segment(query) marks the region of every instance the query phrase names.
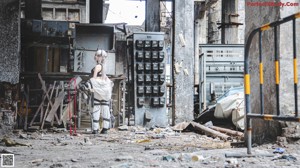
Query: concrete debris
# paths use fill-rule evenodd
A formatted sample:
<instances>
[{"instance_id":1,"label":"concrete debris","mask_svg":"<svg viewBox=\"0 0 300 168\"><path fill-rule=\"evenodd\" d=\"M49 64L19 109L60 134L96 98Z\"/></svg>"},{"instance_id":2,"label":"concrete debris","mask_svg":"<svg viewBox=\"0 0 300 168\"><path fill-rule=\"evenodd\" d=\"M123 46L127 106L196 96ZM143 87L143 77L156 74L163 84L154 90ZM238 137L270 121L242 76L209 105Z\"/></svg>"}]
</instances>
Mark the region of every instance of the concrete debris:
<instances>
[{"instance_id":1,"label":"concrete debris","mask_svg":"<svg viewBox=\"0 0 300 168\"><path fill-rule=\"evenodd\" d=\"M71 159L72 162L78 162L80 160L76 159Z\"/></svg>"},{"instance_id":2,"label":"concrete debris","mask_svg":"<svg viewBox=\"0 0 300 168\"><path fill-rule=\"evenodd\" d=\"M28 138L27 134L21 134L20 133L19 138L23 139L27 139Z\"/></svg>"},{"instance_id":3,"label":"concrete debris","mask_svg":"<svg viewBox=\"0 0 300 168\"><path fill-rule=\"evenodd\" d=\"M50 129L54 132L59 133L66 132L67 131L66 128L52 128L54 129Z\"/></svg>"},{"instance_id":4,"label":"concrete debris","mask_svg":"<svg viewBox=\"0 0 300 168\"><path fill-rule=\"evenodd\" d=\"M154 134L156 135L152 135L151 138L152 139L165 139L166 138L165 135L159 134Z\"/></svg>"},{"instance_id":5,"label":"concrete debris","mask_svg":"<svg viewBox=\"0 0 300 168\"><path fill-rule=\"evenodd\" d=\"M209 149L222 149L231 148L231 143L227 141L228 142L215 142L205 143L201 145L202 148Z\"/></svg>"},{"instance_id":6,"label":"concrete debris","mask_svg":"<svg viewBox=\"0 0 300 168\"><path fill-rule=\"evenodd\" d=\"M0 112L1 116L0 121L0 135L8 135L12 133L13 132L14 124L15 126L14 117L14 113L10 110L2 110L2 107L0 107Z\"/></svg>"},{"instance_id":7,"label":"concrete debris","mask_svg":"<svg viewBox=\"0 0 300 168\"><path fill-rule=\"evenodd\" d=\"M122 161L130 161L134 159L132 156L128 155L129 156L120 156L115 159L115 161L119 161L117 162Z\"/></svg>"},{"instance_id":8,"label":"concrete debris","mask_svg":"<svg viewBox=\"0 0 300 168\"><path fill-rule=\"evenodd\" d=\"M135 167L131 164L129 163L121 163L123 164L115 165L114 165L109 168L128 168Z\"/></svg>"},{"instance_id":9,"label":"concrete debris","mask_svg":"<svg viewBox=\"0 0 300 168\"><path fill-rule=\"evenodd\" d=\"M63 167L65 166L60 163L57 163L52 165L51 164L50 168L58 168Z\"/></svg>"},{"instance_id":10,"label":"concrete debris","mask_svg":"<svg viewBox=\"0 0 300 168\"><path fill-rule=\"evenodd\" d=\"M135 143L141 143L150 142L150 139L140 139L135 141L137 142Z\"/></svg>"},{"instance_id":11,"label":"concrete debris","mask_svg":"<svg viewBox=\"0 0 300 168\"><path fill-rule=\"evenodd\" d=\"M175 131L182 131L187 128L190 123L188 122L182 122L178 124L177 124L173 127L171 128Z\"/></svg>"},{"instance_id":12,"label":"concrete debris","mask_svg":"<svg viewBox=\"0 0 300 168\"><path fill-rule=\"evenodd\" d=\"M176 161L174 157L169 155L167 156L163 156L162 160L165 161L171 162L172 161Z\"/></svg>"},{"instance_id":13,"label":"concrete debris","mask_svg":"<svg viewBox=\"0 0 300 168\"><path fill-rule=\"evenodd\" d=\"M299 163L296 148L289 148L282 154L273 154L273 151L279 147L275 144L270 144L263 147L257 146L253 152L253 157L247 157L245 148L231 148L231 142L222 139L218 137L210 137L192 132L183 132L178 134L173 130L169 128L155 128L151 130L144 130L141 128L130 126L127 131L118 131L118 129L112 131L106 136L95 136L85 133L80 136L71 136L66 133L57 133L53 134L37 133L39 136L55 138L54 140L49 138L42 140L41 138L33 139L25 139L21 138L17 135L15 135L21 143L30 141L34 141L34 145L30 150L23 148L18 148L19 157L16 161L17 167L24 164L24 167L51 167L55 168L60 167L138 167L227 167L254 167L250 164L255 164L255 168L259 165L269 165L269 167L295 165ZM131 132L132 129L139 130L143 130L146 134L136 134L136 132ZM223 155L228 152L232 155ZM100 151L106 154L99 154ZM80 154L75 156L75 152ZM52 157L52 161L47 159Z\"/></svg>"},{"instance_id":14,"label":"concrete debris","mask_svg":"<svg viewBox=\"0 0 300 168\"><path fill-rule=\"evenodd\" d=\"M36 159L29 162L33 163L31 164L36 164L40 163L44 161L44 159Z\"/></svg>"},{"instance_id":15,"label":"concrete debris","mask_svg":"<svg viewBox=\"0 0 300 168\"><path fill-rule=\"evenodd\" d=\"M238 160L235 158L229 158L231 159L226 159L226 163L227 162L230 164L238 164Z\"/></svg>"},{"instance_id":16,"label":"concrete debris","mask_svg":"<svg viewBox=\"0 0 300 168\"><path fill-rule=\"evenodd\" d=\"M3 141L7 147L20 146L32 146L29 144L19 143L12 140L6 137L2 139L2 143Z\"/></svg>"},{"instance_id":17,"label":"concrete debris","mask_svg":"<svg viewBox=\"0 0 300 168\"><path fill-rule=\"evenodd\" d=\"M293 162L297 161L297 158L291 155L284 155L277 157L271 160L275 160L284 159L288 161L293 161Z\"/></svg>"},{"instance_id":18,"label":"concrete debris","mask_svg":"<svg viewBox=\"0 0 300 168\"><path fill-rule=\"evenodd\" d=\"M146 145L145 150L154 150L154 148L152 147L147 146Z\"/></svg>"},{"instance_id":19,"label":"concrete debris","mask_svg":"<svg viewBox=\"0 0 300 168\"><path fill-rule=\"evenodd\" d=\"M277 139L276 144L282 147L286 147L288 145L287 138L285 137L278 136Z\"/></svg>"},{"instance_id":20,"label":"concrete debris","mask_svg":"<svg viewBox=\"0 0 300 168\"><path fill-rule=\"evenodd\" d=\"M128 126L127 125L123 125L119 127L118 126L118 130L123 131L127 131L128 130Z\"/></svg>"},{"instance_id":21,"label":"concrete debris","mask_svg":"<svg viewBox=\"0 0 300 168\"><path fill-rule=\"evenodd\" d=\"M92 145L92 143L88 137L85 137L84 140L85 145Z\"/></svg>"},{"instance_id":22,"label":"concrete debris","mask_svg":"<svg viewBox=\"0 0 300 168\"><path fill-rule=\"evenodd\" d=\"M28 139L39 139L41 136L39 133L35 132L33 133L27 134Z\"/></svg>"},{"instance_id":23,"label":"concrete debris","mask_svg":"<svg viewBox=\"0 0 300 168\"><path fill-rule=\"evenodd\" d=\"M42 134L40 139L43 140L54 140L54 137L50 134Z\"/></svg>"},{"instance_id":24,"label":"concrete debris","mask_svg":"<svg viewBox=\"0 0 300 168\"><path fill-rule=\"evenodd\" d=\"M1 151L0 149L0 153L3 154L16 154L14 152L7 149L2 149Z\"/></svg>"}]
</instances>

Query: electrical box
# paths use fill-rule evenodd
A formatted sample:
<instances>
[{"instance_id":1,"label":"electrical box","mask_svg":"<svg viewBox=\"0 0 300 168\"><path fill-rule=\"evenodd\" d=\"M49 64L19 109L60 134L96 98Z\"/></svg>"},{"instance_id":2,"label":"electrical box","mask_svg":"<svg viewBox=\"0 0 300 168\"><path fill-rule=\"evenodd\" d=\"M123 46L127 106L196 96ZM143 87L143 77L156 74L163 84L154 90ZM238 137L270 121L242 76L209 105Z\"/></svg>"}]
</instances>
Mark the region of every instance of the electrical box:
<instances>
[{"instance_id":1,"label":"electrical box","mask_svg":"<svg viewBox=\"0 0 300 168\"><path fill-rule=\"evenodd\" d=\"M132 77L134 85L133 86L135 91L134 94L134 105L135 125L152 126L158 126L165 127L168 123L166 103L166 94L165 71L165 54L164 37L164 33L160 32L147 32L143 33L134 33L132 36L132 49L130 49L132 57L132 62L133 68ZM146 120L146 112L151 114L151 119L147 118Z\"/></svg>"},{"instance_id":2,"label":"electrical box","mask_svg":"<svg viewBox=\"0 0 300 168\"><path fill-rule=\"evenodd\" d=\"M98 49L101 49L106 51L108 55L106 59L105 65L105 71L107 75L118 75L116 69L116 55L114 47L115 40L114 35L114 26L110 25L100 24L75 24L75 36L73 53L74 53L71 57L73 61L73 68L72 68L74 72L81 72L90 73L93 68L95 67L96 63L94 59L95 54ZM142 53L137 53L137 58L140 54Z\"/></svg>"}]
</instances>

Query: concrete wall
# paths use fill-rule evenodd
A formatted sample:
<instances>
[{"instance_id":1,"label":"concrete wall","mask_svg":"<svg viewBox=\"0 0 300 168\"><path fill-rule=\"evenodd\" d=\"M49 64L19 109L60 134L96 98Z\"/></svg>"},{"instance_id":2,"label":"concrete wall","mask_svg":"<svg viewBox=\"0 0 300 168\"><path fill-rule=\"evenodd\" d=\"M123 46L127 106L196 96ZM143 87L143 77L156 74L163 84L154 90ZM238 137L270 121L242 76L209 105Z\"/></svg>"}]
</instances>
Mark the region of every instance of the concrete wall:
<instances>
[{"instance_id":1,"label":"concrete wall","mask_svg":"<svg viewBox=\"0 0 300 168\"><path fill-rule=\"evenodd\" d=\"M208 44L218 44L222 43L223 38L223 44L244 44L244 33L245 25L225 25L225 30L224 28L223 32L220 24L222 22L227 23L231 22L240 23L245 23L245 0L229 0L231 1L225 0L216 0L210 1L206 0L205 6L206 10L206 16L202 18L206 20L199 19L206 22L207 26L205 30L201 28L200 32L201 36L200 38L206 38ZM238 16L229 16L232 14L238 14ZM202 36L205 32L207 36ZM202 21L200 25L203 25ZM224 34L222 39L222 33ZM223 4L223 10L222 7L222 2Z\"/></svg>"},{"instance_id":2,"label":"concrete wall","mask_svg":"<svg viewBox=\"0 0 300 168\"><path fill-rule=\"evenodd\" d=\"M184 121L190 121L194 119L193 113L193 109L194 83L194 23L194 2L189 0L175 0L173 6L173 11L175 11L175 15L173 15L174 21L173 42L173 66L177 63L182 63L182 68L180 68L180 72L173 74L173 111L173 124L178 123ZM181 39L184 39L185 44L183 44Z\"/></svg>"},{"instance_id":3,"label":"concrete wall","mask_svg":"<svg viewBox=\"0 0 300 168\"><path fill-rule=\"evenodd\" d=\"M292 37L293 39L292 30L292 22L288 22L290 23L285 24L280 27L280 44L279 42L280 50L280 66L281 70L280 74L281 78L280 89L280 104L282 113L287 114L294 114L295 110L295 104L293 100L294 98L294 88L293 65L293 47L292 49L293 44ZM280 17L282 18L296 13L300 11L300 6L287 6L280 9ZM297 34L296 39L296 44L297 48L296 53L298 60L298 70L300 67L300 63L299 59L300 53L300 19L296 19L296 30ZM281 0L282 3L289 2L291 3L296 2L300 4L300 0ZM300 97L299 91L300 89L298 85L298 100ZM299 101L298 102L298 109L300 109L300 105ZM299 69L298 71L298 79L299 77Z\"/></svg>"},{"instance_id":4,"label":"concrete wall","mask_svg":"<svg viewBox=\"0 0 300 168\"><path fill-rule=\"evenodd\" d=\"M243 23L243 25L239 25L238 28L238 39L237 44L244 44L245 34L245 5L244 0L238 0L238 4L237 2L238 8L238 21L239 23Z\"/></svg>"},{"instance_id":5,"label":"concrete wall","mask_svg":"<svg viewBox=\"0 0 300 168\"><path fill-rule=\"evenodd\" d=\"M207 14L208 24L207 29L208 27L208 38L207 43L210 44L220 44L221 42L221 29L218 29L218 27L217 23L221 23L222 18L221 17L221 13L222 1L220 0L218 1L207 1L210 2L206 4L207 9L208 9Z\"/></svg>"},{"instance_id":6,"label":"concrete wall","mask_svg":"<svg viewBox=\"0 0 300 168\"><path fill-rule=\"evenodd\" d=\"M281 72L280 75L281 79L280 90L280 100L281 110L283 114L292 113L293 111L293 82L292 57L293 56L291 46L292 37L291 32L291 22L286 25L280 27L279 41L280 59L280 68ZM263 47L264 77L264 82L265 94L264 98L265 106L265 113L272 114L276 114L276 98L274 72L274 33L273 29L263 32ZM245 6L245 21L246 25L245 34L245 39L247 38L251 30L267 23L275 21L292 13L299 12L299 7L292 7L256 6ZM252 112L260 113L259 91L258 52L258 35L253 40L252 46L250 50L250 65L249 63L251 80L251 108ZM277 136L281 134L281 125L277 122L273 122L257 120L253 120L253 142L260 143L266 142L266 140L274 140ZM293 2L291 1L281 1L277 0L274 2ZM299 35L297 39L299 48ZM251 0L252 2L256 2L255 0ZM298 33L299 31L299 26L298 25ZM296 23L299 25L299 21Z\"/></svg>"},{"instance_id":7,"label":"concrete wall","mask_svg":"<svg viewBox=\"0 0 300 168\"><path fill-rule=\"evenodd\" d=\"M263 34L263 44L268 48L263 50L264 71L265 81L264 85L265 87L265 92L268 96L264 96L265 105L265 109L266 113L271 114L276 111L275 100L275 90L274 67L274 47L269 46L273 44L274 38L274 33L271 31L265 31ZM245 40L251 31L256 28L262 25L279 19L279 8L277 7L264 6L260 7L256 6L245 6ZM253 39L251 48L249 52L250 61L249 64L251 80L251 104L251 108L252 112L260 113L259 89L259 85L258 54L258 35ZM263 143L267 138L273 139L280 133L280 129L278 123L274 122L264 121L256 119L257 120L253 120L253 142L259 143ZM275 1L279 3L279 0Z\"/></svg>"},{"instance_id":8,"label":"concrete wall","mask_svg":"<svg viewBox=\"0 0 300 168\"><path fill-rule=\"evenodd\" d=\"M0 3L0 59L0 82L9 82L14 84L19 82L20 64L20 59L19 55L20 49L20 29L19 14L20 16L19 7L19 0L1 0Z\"/></svg>"}]
</instances>

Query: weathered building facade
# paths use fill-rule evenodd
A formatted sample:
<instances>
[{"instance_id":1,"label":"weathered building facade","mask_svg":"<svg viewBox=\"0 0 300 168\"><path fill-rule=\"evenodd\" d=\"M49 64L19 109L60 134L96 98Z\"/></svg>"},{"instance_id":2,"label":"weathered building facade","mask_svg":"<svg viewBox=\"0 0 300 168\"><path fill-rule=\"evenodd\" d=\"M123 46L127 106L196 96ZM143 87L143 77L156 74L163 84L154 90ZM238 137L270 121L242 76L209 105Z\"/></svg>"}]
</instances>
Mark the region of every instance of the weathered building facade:
<instances>
[{"instance_id":1,"label":"weathered building facade","mask_svg":"<svg viewBox=\"0 0 300 168\"><path fill-rule=\"evenodd\" d=\"M1 31L0 32L0 47L1 51L0 56L0 82L6 82L10 83L15 84L19 82L20 65L20 11L20 7L19 9L20 4L18 0L4 0L0 2L0 23L1 21L0 27Z\"/></svg>"}]
</instances>

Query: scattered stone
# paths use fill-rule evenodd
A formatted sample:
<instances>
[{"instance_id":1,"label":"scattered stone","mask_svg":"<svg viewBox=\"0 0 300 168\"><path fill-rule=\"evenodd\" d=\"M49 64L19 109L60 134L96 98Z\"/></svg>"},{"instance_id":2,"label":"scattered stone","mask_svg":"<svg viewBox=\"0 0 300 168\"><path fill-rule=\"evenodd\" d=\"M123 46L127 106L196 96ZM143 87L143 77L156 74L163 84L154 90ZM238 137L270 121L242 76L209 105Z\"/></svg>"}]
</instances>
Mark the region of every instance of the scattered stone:
<instances>
[{"instance_id":1,"label":"scattered stone","mask_svg":"<svg viewBox=\"0 0 300 168\"><path fill-rule=\"evenodd\" d=\"M63 141L59 138L57 138L57 142L60 143Z\"/></svg>"},{"instance_id":2,"label":"scattered stone","mask_svg":"<svg viewBox=\"0 0 300 168\"><path fill-rule=\"evenodd\" d=\"M133 167L133 165L128 163L122 163L122 164L110 166L110 168L128 168Z\"/></svg>"},{"instance_id":3,"label":"scattered stone","mask_svg":"<svg viewBox=\"0 0 300 168\"><path fill-rule=\"evenodd\" d=\"M191 159L191 154L187 153L182 153L178 156L178 160L182 161L186 161L187 162L191 161L192 157Z\"/></svg>"},{"instance_id":4,"label":"scattered stone","mask_svg":"<svg viewBox=\"0 0 300 168\"><path fill-rule=\"evenodd\" d=\"M174 161L175 161L175 158L173 156L167 155L169 156L163 156L163 161L169 161L167 162Z\"/></svg>"},{"instance_id":5,"label":"scattered stone","mask_svg":"<svg viewBox=\"0 0 300 168\"><path fill-rule=\"evenodd\" d=\"M6 137L2 139L2 142L4 142L6 146L10 147L15 146L32 146L29 144L25 144L16 142Z\"/></svg>"},{"instance_id":6,"label":"scattered stone","mask_svg":"<svg viewBox=\"0 0 300 168\"><path fill-rule=\"evenodd\" d=\"M201 145L202 148L213 149L220 149L227 148L231 148L231 143L229 141L225 142L221 142L223 141L219 142L215 142L207 143Z\"/></svg>"},{"instance_id":7,"label":"scattered stone","mask_svg":"<svg viewBox=\"0 0 300 168\"><path fill-rule=\"evenodd\" d=\"M133 157L131 156L121 156L117 158L114 160L119 162L120 161L129 161L133 160Z\"/></svg>"},{"instance_id":8,"label":"scattered stone","mask_svg":"<svg viewBox=\"0 0 300 168\"><path fill-rule=\"evenodd\" d=\"M282 147L286 147L288 144L286 137L282 137L278 136L277 139L276 143L278 143L276 144Z\"/></svg>"},{"instance_id":9,"label":"scattered stone","mask_svg":"<svg viewBox=\"0 0 300 168\"><path fill-rule=\"evenodd\" d=\"M150 142L150 140L148 139L139 139L141 140L136 140L136 143L141 143Z\"/></svg>"},{"instance_id":10,"label":"scattered stone","mask_svg":"<svg viewBox=\"0 0 300 168\"><path fill-rule=\"evenodd\" d=\"M22 130L20 129L14 129L13 132L15 134L21 134Z\"/></svg>"},{"instance_id":11,"label":"scattered stone","mask_svg":"<svg viewBox=\"0 0 300 168\"><path fill-rule=\"evenodd\" d=\"M66 132L67 131L66 128L53 128L52 131L58 133Z\"/></svg>"},{"instance_id":12,"label":"scattered stone","mask_svg":"<svg viewBox=\"0 0 300 168\"><path fill-rule=\"evenodd\" d=\"M145 150L154 150L154 148L152 147L147 146L146 145Z\"/></svg>"},{"instance_id":13,"label":"scattered stone","mask_svg":"<svg viewBox=\"0 0 300 168\"><path fill-rule=\"evenodd\" d=\"M50 134L46 135L42 134L42 138L41 136L40 140L54 140L54 137Z\"/></svg>"},{"instance_id":14,"label":"scattered stone","mask_svg":"<svg viewBox=\"0 0 300 168\"><path fill-rule=\"evenodd\" d=\"M297 158L291 155L284 155L277 157L271 160L287 159L285 160L291 161L295 161L293 162L297 161Z\"/></svg>"},{"instance_id":15,"label":"scattered stone","mask_svg":"<svg viewBox=\"0 0 300 168\"><path fill-rule=\"evenodd\" d=\"M238 164L238 160L235 158L229 158L231 159L226 159L226 162L232 165L234 165Z\"/></svg>"},{"instance_id":16,"label":"scattered stone","mask_svg":"<svg viewBox=\"0 0 300 168\"><path fill-rule=\"evenodd\" d=\"M29 138L32 139L37 139L41 136L36 132L35 132L33 133L32 133L26 136Z\"/></svg>"},{"instance_id":17,"label":"scattered stone","mask_svg":"<svg viewBox=\"0 0 300 168\"><path fill-rule=\"evenodd\" d=\"M60 163L56 163L58 164L54 164L49 167L52 168L65 167Z\"/></svg>"},{"instance_id":18,"label":"scattered stone","mask_svg":"<svg viewBox=\"0 0 300 168\"><path fill-rule=\"evenodd\" d=\"M36 159L31 161L32 164L36 164L40 163L44 161L44 159Z\"/></svg>"},{"instance_id":19,"label":"scattered stone","mask_svg":"<svg viewBox=\"0 0 300 168\"><path fill-rule=\"evenodd\" d=\"M21 134L20 133L19 138L23 139L27 139L28 135L27 137L27 134Z\"/></svg>"},{"instance_id":20,"label":"scattered stone","mask_svg":"<svg viewBox=\"0 0 300 168\"><path fill-rule=\"evenodd\" d=\"M160 134L156 134L150 137L153 139L165 139L166 138L165 135Z\"/></svg>"},{"instance_id":21,"label":"scattered stone","mask_svg":"<svg viewBox=\"0 0 300 168\"><path fill-rule=\"evenodd\" d=\"M155 128L153 131L154 133L159 134L162 132L162 129L158 128Z\"/></svg>"},{"instance_id":22,"label":"scattered stone","mask_svg":"<svg viewBox=\"0 0 300 168\"><path fill-rule=\"evenodd\" d=\"M123 131L127 131L128 130L128 126L127 125L123 125L123 126L118 127L118 130Z\"/></svg>"},{"instance_id":23,"label":"scattered stone","mask_svg":"<svg viewBox=\"0 0 300 168\"><path fill-rule=\"evenodd\" d=\"M84 140L85 145L92 145L92 143L88 137L85 137Z\"/></svg>"},{"instance_id":24,"label":"scattered stone","mask_svg":"<svg viewBox=\"0 0 300 168\"><path fill-rule=\"evenodd\" d=\"M80 160L75 159L71 159L72 162L78 162Z\"/></svg>"},{"instance_id":25,"label":"scattered stone","mask_svg":"<svg viewBox=\"0 0 300 168\"><path fill-rule=\"evenodd\" d=\"M0 153L1 153L4 154L2 153L14 154L14 152L6 149L2 149L1 151L0 149Z\"/></svg>"}]
</instances>

